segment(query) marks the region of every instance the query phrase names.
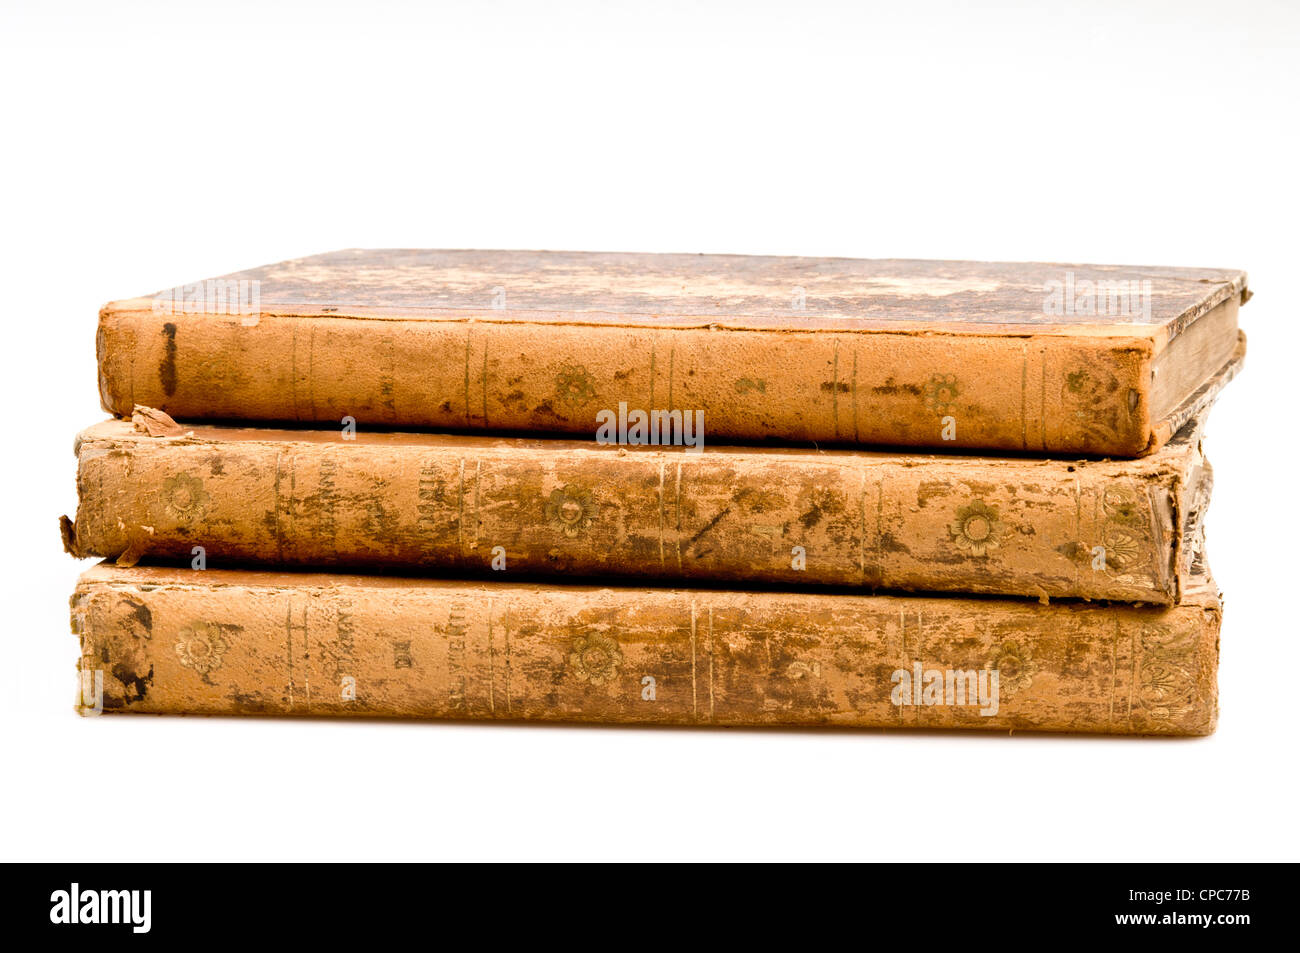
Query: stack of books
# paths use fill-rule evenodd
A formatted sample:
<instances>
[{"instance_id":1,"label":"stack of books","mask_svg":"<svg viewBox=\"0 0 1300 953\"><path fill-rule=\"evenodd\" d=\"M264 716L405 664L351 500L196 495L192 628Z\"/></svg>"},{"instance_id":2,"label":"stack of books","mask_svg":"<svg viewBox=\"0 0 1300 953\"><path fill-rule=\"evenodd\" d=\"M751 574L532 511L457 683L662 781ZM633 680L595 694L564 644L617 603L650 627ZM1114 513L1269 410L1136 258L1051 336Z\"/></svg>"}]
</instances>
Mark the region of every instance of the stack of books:
<instances>
[{"instance_id":1,"label":"stack of books","mask_svg":"<svg viewBox=\"0 0 1300 953\"><path fill-rule=\"evenodd\" d=\"M67 551L106 560L84 574L72 599L84 711L589 721L625 723L957 728L1205 735L1216 726L1220 600L1205 563L1202 528L1212 482L1201 439L1205 413L1245 356L1237 309L1250 296L1240 270L723 256L354 249L296 260L106 305L98 323L98 366L103 405L115 416L78 436L78 514L62 524Z\"/></svg>"}]
</instances>

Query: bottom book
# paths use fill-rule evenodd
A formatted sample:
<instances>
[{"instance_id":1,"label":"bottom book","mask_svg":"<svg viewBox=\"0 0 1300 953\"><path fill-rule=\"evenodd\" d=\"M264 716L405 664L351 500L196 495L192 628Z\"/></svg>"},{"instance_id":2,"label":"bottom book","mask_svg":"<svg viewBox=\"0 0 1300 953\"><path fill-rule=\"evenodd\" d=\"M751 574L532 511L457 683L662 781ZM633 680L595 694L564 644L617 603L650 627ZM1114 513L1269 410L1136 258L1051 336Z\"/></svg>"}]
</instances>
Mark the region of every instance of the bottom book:
<instances>
[{"instance_id":1,"label":"bottom book","mask_svg":"<svg viewBox=\"0 0 1300 953\"><path fill-rule=\"evenodd\" d=\"M610 723L1023 730L1135 734L1203 735L1216 727L1220 600L1208 573L1199 572L1178 606L1165 608L1093 603L1053 603L974 597L763 592L518 584L292 573L100 566L85 572L72 599L73 628L81 642L79 710L84 713L231 714L572 721Z\"/></svg>"}]
</instances>

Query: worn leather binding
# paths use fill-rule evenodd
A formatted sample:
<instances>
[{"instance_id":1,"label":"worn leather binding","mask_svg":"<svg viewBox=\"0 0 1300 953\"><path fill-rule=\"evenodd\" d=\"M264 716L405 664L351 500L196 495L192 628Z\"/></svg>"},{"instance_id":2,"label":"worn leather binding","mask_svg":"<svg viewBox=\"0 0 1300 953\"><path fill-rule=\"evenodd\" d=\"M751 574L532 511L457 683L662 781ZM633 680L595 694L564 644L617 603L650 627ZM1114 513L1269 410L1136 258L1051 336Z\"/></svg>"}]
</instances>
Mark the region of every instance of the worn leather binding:
<instances>
[{"instance_id":1,"label":"worn leather binding","mask_svg":"<svg viewBox=\"0 0 1300 953\"><path fill-rule=\"evenodd\" d=\"M81 710L86 713L233 714L564 721L674 725L941 728L1200 735L1214 730L1220 603L1209 576L1199 574L1177 608L976 598L516 585L310 574L122 568L101 564L83 575L72 601L72 624L81 644Z\"/></svg>"},{"instance_id":2,"label":"worn leather binding","mask_svg":"<svg viewBox=\"0 0 1300 953\"><path fill-rule=\"evenodd\" d=\"M108 305L101 311L98 344L101 396L107 410L128 417L137 404L158 408L178 418L338 423L345 415L368 427L538 431L593 435L597 413L619 407L703 412L710 441L761 439L1129 456L1153 452L1205 406L1203 386L1233 358L1238 304L1248 298L1245 273L1233 270L1074 265L540 252L349 250L290 261Z\"/></svg>"},{"instance_id":3,"label":"worn leather binding","mask_svg":"<svg viewBox=\"0 0 1300 953\"><path fill-rule=\"evenodd\" d=\"M778 583L1174 603L1187 583L1192 556L1202 545L1202 514L1212 483L1201 449L1201 422L1193 421L1162 450L1136 461L1059 460L776 448L627 448L586 442L416 434L177 426L142 411L135 422L109 421L82 432L77 443L79 500L75 523L65 523L65 542L73 555L111 557L126 566L148 556L189 561L201 546L206 565L459 571L665 579L699 584Z\"/></svg>"}]
</instances>

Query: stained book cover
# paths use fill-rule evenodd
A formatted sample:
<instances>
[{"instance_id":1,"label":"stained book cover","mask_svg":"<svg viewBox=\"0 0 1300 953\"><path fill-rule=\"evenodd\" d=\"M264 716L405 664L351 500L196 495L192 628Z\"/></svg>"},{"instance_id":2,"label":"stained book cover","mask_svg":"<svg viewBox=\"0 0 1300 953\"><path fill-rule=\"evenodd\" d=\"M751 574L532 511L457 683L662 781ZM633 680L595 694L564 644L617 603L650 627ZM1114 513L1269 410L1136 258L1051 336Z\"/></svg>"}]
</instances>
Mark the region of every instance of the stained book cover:
<instances>
[{"instance_id":1,"label":"stained book cover","mask_svg":"<svg viewBox=\"0 0 1300 953\"><path fill-rule=\"evenodd\" d=\"M75 523L65 523L65 543L73 555L112 557L124 566L151 556L217 567L245 564L326 568L468 571L484 574L655 578L703 583L758 582L1174 603L1181 597L1199 549L1213 479L1201 450L1201 420L1190 422L1166 447L1141 460L1097 461L708 446L697 454L686 448L623 447L586 442L444 435L181 426L139 413L133 422L113 420L87 429L77 440L79 502Z\"/></svg>"},{"instance_id":2,"label":"stained book cover","mask_svg":"<svg viewBox=\"0 0 1300 953\"><path fill-rule=\"evenodd\" d=\"M974 598L544 586L308 574L123 568L102 564L84 574L72 599L72 625L81 642L79 708L85 713L230 714L527 720L683 725L944 728L1195 735L1214 730L1220 602L1203 566L1181 605L1169 608Z\"/></svg>"},{"instance_id":3,"label":"stained book cover","mask_svg":"<svg viewBox=\"0 0 1300 953\"><path fill-rule=\"evenodd\" d=\"M763 439L1132 456L1154 451L1204 406L1203 384L1229 363L1238 344L1237 311L1248 296L1245 274L1238 270L1084 265L511 251L346 250L275 264L109 304L101 311L98 341L100 388L105 408L124 417L139 403L178 417L334 423L346 416L375 427L594 433L598 414L618 408L702 413L710 439Z\"/></svg>"}]
</instances>

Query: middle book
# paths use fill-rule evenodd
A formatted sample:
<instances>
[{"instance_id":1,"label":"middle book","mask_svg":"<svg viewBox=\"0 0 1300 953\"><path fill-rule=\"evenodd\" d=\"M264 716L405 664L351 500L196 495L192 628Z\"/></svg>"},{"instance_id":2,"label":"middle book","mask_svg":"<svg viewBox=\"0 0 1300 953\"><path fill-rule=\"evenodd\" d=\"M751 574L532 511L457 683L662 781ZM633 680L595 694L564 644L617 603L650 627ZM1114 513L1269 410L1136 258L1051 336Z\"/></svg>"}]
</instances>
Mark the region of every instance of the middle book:
<instances>
[{"instance_id":1,"label":"middle book","mask_svg":"<svg viewBox=\"0 0 1300 953\"><path fill-rule=\"evenodd\" d=\"M1078 461L762 447L631 447L556 439L192 426L179 436L151 436L120 419L93 426L77 438L79 511L64 527L66 546L75 555L115 558L125 566L145 557L245 564L372 570L443 570L654 579L670 582L819 584L902 590L1176 603L1199 552L1212 478L1200 450L1201 423L1194 420L1158 453L1133 461Z\"/></svg>"}]
</instances>

